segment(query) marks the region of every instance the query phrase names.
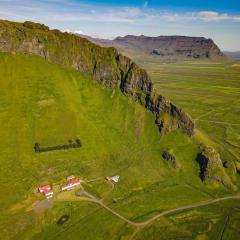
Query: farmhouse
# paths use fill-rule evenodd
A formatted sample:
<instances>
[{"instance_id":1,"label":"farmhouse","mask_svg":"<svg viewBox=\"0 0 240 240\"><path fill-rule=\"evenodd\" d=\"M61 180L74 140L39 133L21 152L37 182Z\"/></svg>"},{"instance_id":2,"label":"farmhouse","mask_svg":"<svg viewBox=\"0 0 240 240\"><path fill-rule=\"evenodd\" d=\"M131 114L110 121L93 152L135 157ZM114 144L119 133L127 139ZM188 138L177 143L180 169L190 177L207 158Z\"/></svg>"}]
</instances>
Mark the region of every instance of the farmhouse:
<instances>
[{"instance_id":1,"label":"farmhouse","mask_svg":"<svg viewBox=\"0 0 240 240\"><path fill-rule=\"evenodd\" d=\"M38 188L38 191L48 198L51 198L53 196L53 192L51 187L48 183L47 185L44 185Z\"/></svg>"},{"instance_id":2,"label":"farmhouse","mask_svg":"<svg viewBox=\"0 0 240 240\"><path fill-rule=\"evenodd\" d=\"M115 183L119 182L120 178L120 176L119 175L115 175L117 176L106 177L106 180L111 181Z\"/></svg>"},{"instance_id":3,"label":"farmhouse","mask_svg":"<svg viewBox=\"0 0 240 240\"><path fill-rule=\"evenodd\" d=\"M66 190L70 190L74 188L75 186L80 185L81 181L80 179L76 178L73 179L69 181L65 184L63 185L61 189L62 191Z\"/></svg>"}]
</instances>

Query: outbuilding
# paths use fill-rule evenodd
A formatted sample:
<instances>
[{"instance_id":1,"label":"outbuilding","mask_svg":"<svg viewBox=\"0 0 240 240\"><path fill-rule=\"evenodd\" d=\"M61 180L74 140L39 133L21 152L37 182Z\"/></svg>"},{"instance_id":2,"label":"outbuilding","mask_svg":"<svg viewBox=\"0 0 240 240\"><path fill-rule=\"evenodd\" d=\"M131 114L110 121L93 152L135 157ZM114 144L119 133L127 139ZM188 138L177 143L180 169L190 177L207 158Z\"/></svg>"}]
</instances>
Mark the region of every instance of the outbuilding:
<instances>
[{"instance_id":1,"label":"outbuilding","mask_svg":"<svg viewBox=\"0 0 240 240\"><path fill-rule=\"evenodd\" d=\"M44 185L38 188L38 191L43 194L46 198L51 198L53 195L52 187L48 184L46 185Z\"/></svg>"},{"instance_id":2,"label":"outbuilding","mask_svg":"<svg viewBox=\"0 0 240 240\"><path fill-rule=\"evenodd\" d=\"M69 181L65 184L63 185L61 189L62 191L67 190L71 190L72 189L78 185L80 185L81 181L80 179L76 178L73 179Z\"/></svg>"},{"instance_id":3,"label":"outbuilding","mask_svg":"<svg viewBox=\"0 0 240 240\"><path fill-rule=\"evenodd\" d=\"M67 179L65 180L69 181L75 179L75 176L73 175L71 175L65 178Z\"/></svg>"},{"instance_id":4,"label":"outbuilding","mask_svg":"<svg viewBox=\"0 0 240 240\"><path fill-rule=\"evenodd\" d=\"M119 182L120 180L120 176L118 175L114 175L116 176L106 177L106 180L111 181L115 183Z\"/></svg>"}]
</instances>

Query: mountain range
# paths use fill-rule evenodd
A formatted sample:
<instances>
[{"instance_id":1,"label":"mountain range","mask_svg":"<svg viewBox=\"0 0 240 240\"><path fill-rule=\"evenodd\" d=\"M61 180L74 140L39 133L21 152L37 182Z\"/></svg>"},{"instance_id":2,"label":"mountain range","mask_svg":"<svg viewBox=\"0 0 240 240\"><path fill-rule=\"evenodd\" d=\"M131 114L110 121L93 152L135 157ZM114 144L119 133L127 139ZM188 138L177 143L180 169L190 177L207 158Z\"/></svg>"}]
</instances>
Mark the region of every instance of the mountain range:
<instances>
[{"instance_id":1,"label":"mountain range","mask_svg":"<svg viewBox=\"0 0 240 240\"><path fill-rule=\"evenodd\" d=\"M124 37L118 37L112 40L108 40L104 39L94 38L84 35L79 35L95 43L105 47L114 47L118 49L121 53L138 60L145 59L153 59L163 61L194 60L221 60L226 59L226 57L213 40L202 37L173 36L166 36L152 37L141 35L140 36L128 35Z\"/></svg>"}]
</instances>

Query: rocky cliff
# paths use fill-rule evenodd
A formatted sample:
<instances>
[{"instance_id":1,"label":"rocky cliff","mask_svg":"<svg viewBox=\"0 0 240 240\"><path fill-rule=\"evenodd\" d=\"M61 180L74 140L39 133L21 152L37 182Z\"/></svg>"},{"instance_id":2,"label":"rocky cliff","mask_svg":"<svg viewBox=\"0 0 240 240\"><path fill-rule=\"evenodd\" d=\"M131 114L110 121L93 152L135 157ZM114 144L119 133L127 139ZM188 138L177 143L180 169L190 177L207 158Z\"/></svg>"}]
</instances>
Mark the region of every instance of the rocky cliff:
<instances>
[{"instance_id":1,"label":"rocky cliff","mask_svg":"<svg viewBox=\"0 0 240 240\"><path fill-rule=\"evenodd\" d=\"M47 26L40 24L30 22L18 23L6 21L0 21L0 52L23 53L30 53L40 55L49 61L66 67L70 67L85 73L100 83L108 87L115 87L120 89L124 94L133 98L150 110L156 117L156 122L161 132L167 132L179 128L191 136L194 134L194 124L190 117L185 112L178 108L169 101L155 92L153 84L150 79L145 70L138 67L133 61L126 57L119 54L115 48L105 48L98 46L83 38L70 34L61 32L57 30L50 30Z\"/></svg>"}]
</instances>

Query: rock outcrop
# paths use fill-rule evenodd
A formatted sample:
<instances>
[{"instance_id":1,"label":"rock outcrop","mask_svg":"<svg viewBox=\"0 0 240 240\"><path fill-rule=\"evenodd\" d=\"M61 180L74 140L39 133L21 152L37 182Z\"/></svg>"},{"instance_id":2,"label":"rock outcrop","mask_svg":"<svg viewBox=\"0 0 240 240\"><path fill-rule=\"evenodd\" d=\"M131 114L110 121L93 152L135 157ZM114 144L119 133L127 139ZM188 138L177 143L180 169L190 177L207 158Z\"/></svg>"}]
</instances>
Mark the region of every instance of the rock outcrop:
<instances>
[{"instance_id":1,"label":"rock outcrop","mask_svg":"<svg viewBox=\"0 0 240 240\"><path fill-rule=\"evenodd\" d=\"M30 53L40 55L49 61L66 67L70 67L87 74L98 82L108 87L115 87L120 89L124 94L133 98L150 110L156 117L156 122L161 132L169 132L177 128L181 129L189 135L194 135L194 124L190 117L184 112L162 96L158 95L154 89L154 86L146 71L137 66L132 60L118 53L116 49L111 47L105 48L98 46L83 38L67 33L63 33L57 30L51 30L46 26L32 22L18 23L6 21L0 21L0 52L23 53Z\"/></svg>"},{"instance_id":2,"label":"rock outcrop","mask_svg":"<svg viewBox=\"0 0 240 240\"><path fill-rule=\"evenodd\" d=\"M237 162L235 163L236 167L236 171L239 175L240 173L240 162Z\"/></svg>"},{"instance_id":3,"label":"rock outcrop","mask_svg":"<svg viewBox=\"0 0 240 240\"><path fill-rule=\"evenodd\" d=\"M198 154L197 159L198 162L200 167L200 177L202 181L205 181L210 180L222 185L232 190L236 191L237 187L231 182L231 180L225 171L222 161L219 154L212 148L208 147L205 147L202 151L202 152Z\"/></svg>"},{"instance_id":4,"label":"rock outcrop","mask_svg":"<svg viewBox=\"0 0 240 240\"><path fill-rule=\"evenodd\" d=\"M178 171L179 171L181 167L179 163L173 154L172 155L169 151L165 151L162 153L162 157L166 160L170 162L171 162L171 163L177 172Z\"/></svg>"}]
</instances>

